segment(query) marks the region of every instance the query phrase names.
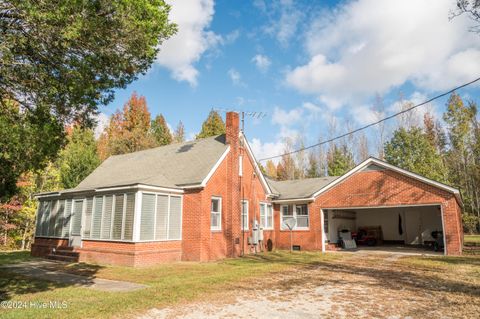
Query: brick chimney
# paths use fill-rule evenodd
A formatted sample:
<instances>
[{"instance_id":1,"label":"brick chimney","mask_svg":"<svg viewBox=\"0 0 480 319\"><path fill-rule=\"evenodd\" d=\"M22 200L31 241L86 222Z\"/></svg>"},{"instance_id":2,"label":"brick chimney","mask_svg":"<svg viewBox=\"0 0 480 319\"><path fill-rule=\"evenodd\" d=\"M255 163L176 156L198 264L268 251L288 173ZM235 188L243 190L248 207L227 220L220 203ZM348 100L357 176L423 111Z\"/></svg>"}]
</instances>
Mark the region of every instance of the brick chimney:
<instances>
[{"instance_id":1,"label":"brick chimney","mask_svg":"<svg viewBox=\"0 0 480 319\"><path fill-rule=\"evenodd\" d=\"M226 140L227 144L230 144L232 148L237 148L238 146L239 132L239 114L236 112L227 112L226 115Z\"/></svg>"},{"instance_id":2,"label":"brick chimney","mask_svg":"<svg viewBox=\"0 0 480 319\"><path fill-rule=\"evenodd\" d=\"M240 145L239 136L239 114L236 112L226 112L226 143L230 145L230 152L227 159L228 163L227 178L226 185L228 195L226 199L226 211L224 215L226 227L225 234L227 245L227 256L234 257L240 255L240 203L240 187L239 166Z\"/></svg>"}]
</instances>

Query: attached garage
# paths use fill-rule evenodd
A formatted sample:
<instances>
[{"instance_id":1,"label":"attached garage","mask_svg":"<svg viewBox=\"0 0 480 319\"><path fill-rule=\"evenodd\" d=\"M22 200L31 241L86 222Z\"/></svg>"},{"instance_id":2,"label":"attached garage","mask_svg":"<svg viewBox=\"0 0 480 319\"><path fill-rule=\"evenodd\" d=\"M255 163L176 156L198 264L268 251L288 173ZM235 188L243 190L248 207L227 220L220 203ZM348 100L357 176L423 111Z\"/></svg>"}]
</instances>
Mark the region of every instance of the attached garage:
<instances>
[{"instance_id":1,"label":"attached garage","mask_svg":"<svg viewBox=\"0 0 480 319\"><path fill-rule=\"evenodd\" d=\"M284 217L282 212L286 206L296 207L300 204L308 204L309 229L297 228L293 238L293 244L303 249L316 249L324 251L335 247L338 242L339 231L345 229L352 232L369 231L376 234L381 233L379 242L416 246L426 246L433 245L437 238L443 238L444 253L448 255L458 255L462 253L463 233L461 219L462 202L458 190L449 186L402 169L375 158L369 158L342 176L318 178L296 181L272 182L273 189L277 190L280 196L274 199L275 209L278 213L278 223L281 224ZM289 247L289 236L279 228L276 235L278 247Z\"/></svg>"},{"instance_id":2,"label":"attached garage","mask_svg":"<svg viewBox=\"0 0 480 319\"><path fill-rule=\"evenodd\" d=\"M322 209L325 222L325 238L328 243L340 243L339 232L343 231L347 231L354 234L364 233L362 244L379 246L384 245L407 245L427 248L432 247L435 243L439 243L443 252L443 226L441 209L441 205L428 205L426 206L408 206L386 207L353 208L345 209ZM366 233L370 230L376 231L371 237L365 238Z\"/></svg>"}]
</instances>

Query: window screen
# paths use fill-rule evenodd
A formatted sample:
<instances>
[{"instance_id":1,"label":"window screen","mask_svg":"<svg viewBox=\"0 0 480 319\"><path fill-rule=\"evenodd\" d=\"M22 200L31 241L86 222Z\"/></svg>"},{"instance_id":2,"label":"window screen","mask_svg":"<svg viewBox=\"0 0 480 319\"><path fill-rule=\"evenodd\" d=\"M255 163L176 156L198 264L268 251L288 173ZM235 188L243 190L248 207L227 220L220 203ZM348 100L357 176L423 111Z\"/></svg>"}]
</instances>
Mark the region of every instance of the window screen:
<instances>
[{"instance_id":1,"label":"window screen","mask_svg":"<svg viewBox=\"0 0 480 319\"><path fill-rule=\"evenodd\" d=\"M70 233L69 231L70 227L71 219L72 200L66 200L65 203L64 222L63 224L62 237L68 237Z\"/></svg>"},{"instance_id":2,"label":"window screen","mask_svg":"<svg viewBox=\"0 0 480 319\"><path fill-rule=\"evenodd\" d=\"M182 227L181 222L182 218L181 214L182 210L181 203L181 197L171 196L170 199L170 211L169 222L168 239L173 240L177 239L180 240L181 238L181 229Z\"/></svg>"},{"instance_id":3,"label":"window screen","mask_svg":"<svg viewBox=\"0 0 480 319\"><path fill-rule=\"evenodd\" d=\"M94 198L94 203L92 221L91 234L91 238L94 239L98 239L100 238L101 230L102 210L103 206L103 196L98 196Z\"/></svg>"},{"instance_id":4,"label":"window screen","mask_svg":"<svg viewBox=\"0 0 480 319\"><path fill-rule=\"evenodd\" d=\"M74 200L73 207L72 225L71 230L71 235L81 235L81 222L83 210L83 205L84 201L82 200Z\"/></svg>"},{"instance_id":5,"label":"window screen","mask_svg":"<svg viewBox=\"0 0 480 319\"><path fill-rule=\"evenodd\" d=\"M90 238L91 232L92 208L93 210L93 199L92 197L88 197L86 201L86 207L84 223L85 222L83 229L83 237L86 238Z\"/></svg>"},{"instance_id":6,"label":"window screen","mask_svg":"<svg viewBox=\"0 0 480 319\"><path fill-rule=\"evenodd\" d=\"M140 235L140 240L154 240L154 229L155 199L156 195L152 194L142 194L141 216Z\"/></svg>"},{"instance_id":7,"label":"window screen","mask_svg":"<svg viewBox=\"0 0 480 319\"><path fill-rule=\"evenodd\" d=\"M49 232L50 211L50 201L45 201L43 207L43 212L42 231L42 235L44 236L48 236Z\"/></svg>"},{"instance_id":8,"label":"window screen","mask_svg":"<svg viewBox=\"0 0 480 319\"><path fill-rule=\"evenodd\" d=\"M49 223L48 230L49 228L48 235L49 236L51 237L55 235L55 228L58 204L57 205L58 201L51 201L50 204L50 217L48 223Z\"/></svg>"},{"instance_id":9,"label":"window screen","mask_svg":"<svg viewBox=\"0 0 480 319\"><path fill-rule=\"evenodd\" d=\"M168 211L169 199L167 195L158 195L157 198L156 224L156 233L155 240L164 240L168 239Z\"/></svg>"},{"instance_id":10,"label":"window screen","mask_svg":"<svg viewBox=\"0 0 480 319\"><path fill-rule=\"evenodd\" d=\"M101 238L104 239L110 239L110 235L112 218L113 198L113 195L107 195L109 196L105 196L105 201L101 231Z\"/></svg>"},{"instance_id":11,"label":"window screen","mask_svg":"<svg viewBox=\"0 0 480 319\"><path fill-rule=\"evenodd\" d=\"M122 195L116 195L115 198L115 209L113 217L112 235L112 239L117 239L117 240L121 239L122 230L123 216L124 200L124 196Z\"/></svg>"},{"instance_id":12,"label":"window screen","mask_svg":"<svg viewBox=\"0 0 480 319\"><path fill-rule=\"evenodd\" d=\"M54 236L59 237L63 236L62 235L62 228L64 220L65 200L59 200L57 206L58 204L57 215L56 213L55 229Z\"/></svg>"},{"instance_id":13,"label":"window screen","mask_svg":"<svg viewBox=\"0 0 480 319\"><path fill-rule=\"evenodd\" d=\"M132 237L133 231L134 210L135 206L135 194L126 194L127 197L125 214L124 231L124 239L127 240L132 240L133 236Z\"/></svg>"}]
</instances>

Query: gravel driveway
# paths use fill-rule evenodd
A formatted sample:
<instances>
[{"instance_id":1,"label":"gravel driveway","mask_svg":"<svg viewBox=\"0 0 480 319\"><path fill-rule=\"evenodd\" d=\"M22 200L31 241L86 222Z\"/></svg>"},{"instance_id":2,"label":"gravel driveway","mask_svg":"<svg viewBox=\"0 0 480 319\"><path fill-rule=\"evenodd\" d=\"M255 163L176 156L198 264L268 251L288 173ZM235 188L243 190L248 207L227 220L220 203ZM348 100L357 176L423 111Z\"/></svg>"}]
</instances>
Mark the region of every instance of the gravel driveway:
<instances>
[{"instance_id":1,"label":"gravel driveway","mask_svg":"<svg viewBox=\"0 0 480 319\"><path fill-rule=\"evenodd\" d=\"M457 280L436 272L429 268L412 268L399 261L406 256L393 254L366 253L347 255L340 260L263 278L212 296L207 300L195 303L178 306L174 308L152 309L139 318L145 319L170 318L344 318L474 318L480 312L480 287L476 284Z\"/></svg>"}]
</instances>

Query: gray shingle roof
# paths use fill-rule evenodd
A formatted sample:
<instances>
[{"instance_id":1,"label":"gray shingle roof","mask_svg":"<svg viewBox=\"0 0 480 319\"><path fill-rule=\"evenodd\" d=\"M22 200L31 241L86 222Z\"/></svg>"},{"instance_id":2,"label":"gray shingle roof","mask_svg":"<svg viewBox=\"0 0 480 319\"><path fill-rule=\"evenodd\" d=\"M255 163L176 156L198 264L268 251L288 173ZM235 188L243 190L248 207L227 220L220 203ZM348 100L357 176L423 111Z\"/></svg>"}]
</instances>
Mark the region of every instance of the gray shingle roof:
<instances>
[{"instance_id":1,"label":"gray shingle roof","mask_svg":"<svg viewBox=\"0 0 480 319\"><path fill-rule=\"evenodd\" d=\"M178 188L183 186L200 184L205 178L228 147L225 141L225 134L213 137L165 146L127 154L112 156L107 159L73 190L85 190L106 187L141 184L165 187L173 187Z\"/></svg>"},{"instance_id":2,"label":"gray shingle roof","mask_svg":"<svg viewBox=\"0 0 480 319\"><path fill-rule=\"evenodd\" d=\"M267 180L273 192L280 195L277 199L281 200L286 199L309 198L316 192L325 186L337 179L340 176L331 176L327 177L311 178L299 180L275 181L267 178Z\"/></svg>"}]
</instances>

